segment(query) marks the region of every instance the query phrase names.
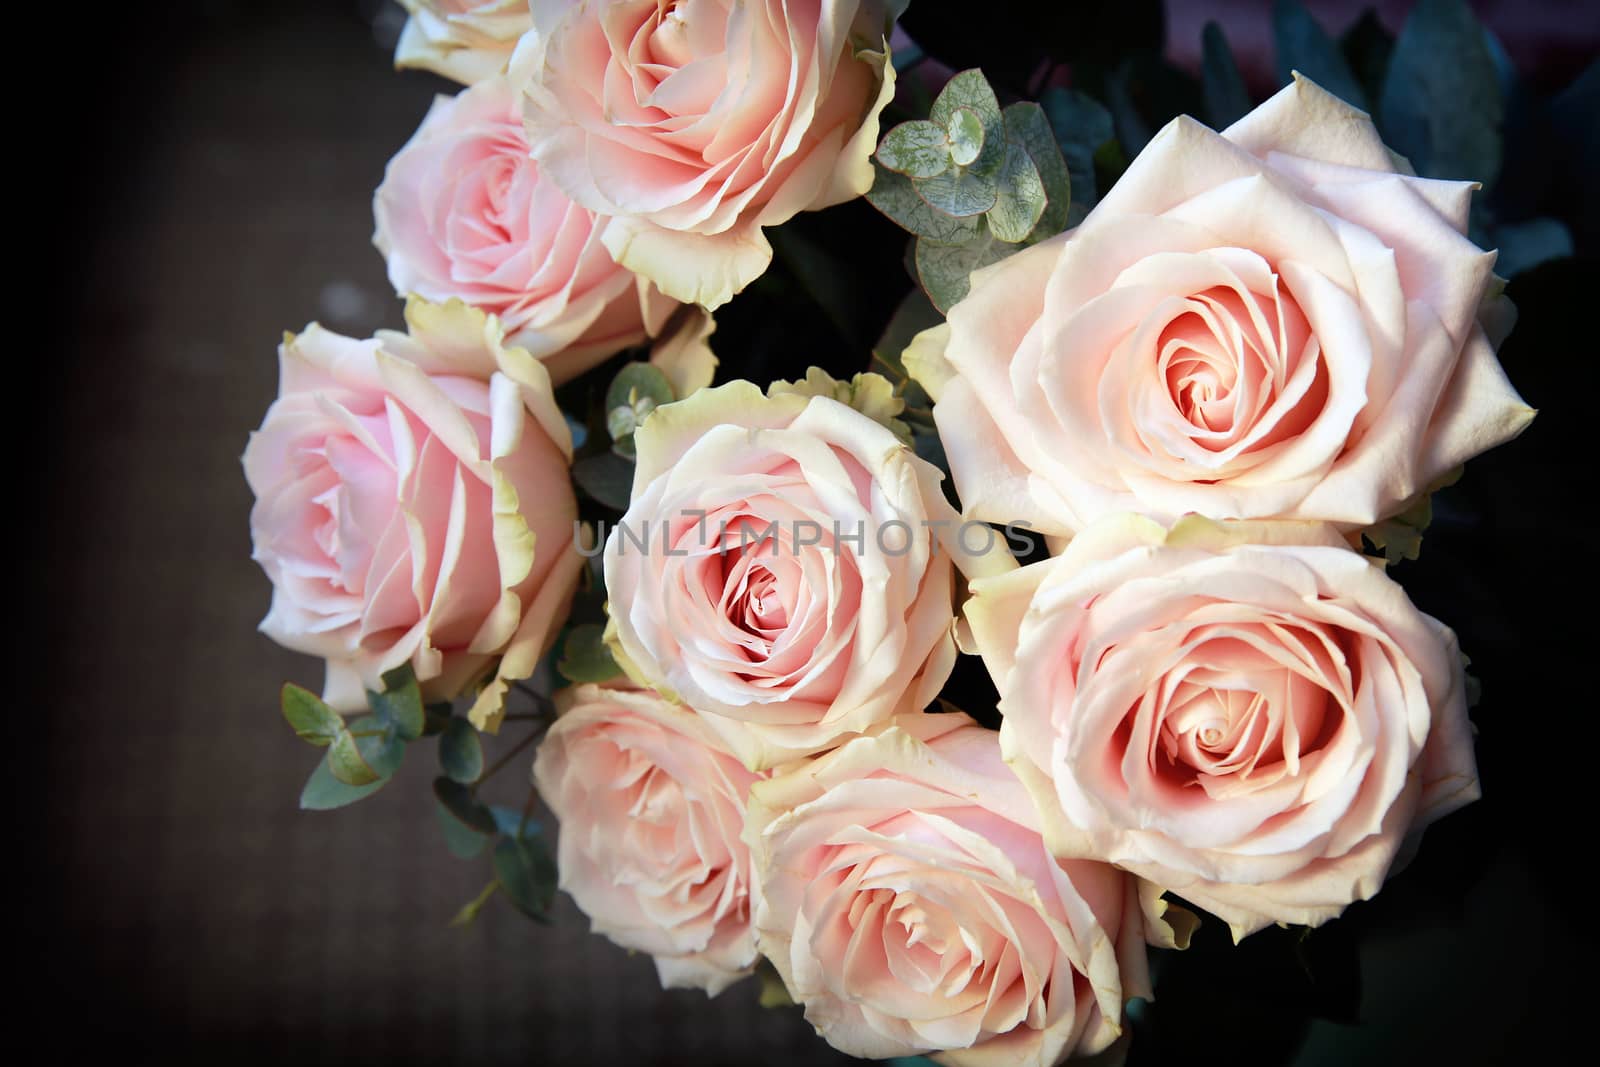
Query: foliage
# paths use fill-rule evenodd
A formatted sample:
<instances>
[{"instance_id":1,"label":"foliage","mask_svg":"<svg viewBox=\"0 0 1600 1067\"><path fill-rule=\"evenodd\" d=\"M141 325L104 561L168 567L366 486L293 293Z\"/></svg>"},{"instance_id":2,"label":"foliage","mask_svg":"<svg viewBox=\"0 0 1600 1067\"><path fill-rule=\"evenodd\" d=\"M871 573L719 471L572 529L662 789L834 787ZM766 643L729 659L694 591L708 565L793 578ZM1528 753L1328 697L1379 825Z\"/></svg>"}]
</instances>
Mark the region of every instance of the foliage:
<instances>
[{"instance_id":1,"label":"foliage","mask_svg":"<svg viewBox=\"0 0 1600 1067\"><path fill-rule=\"evenodd\" d=\"M1036 103L1018 102L1003 109L981 70L971 69L954 75L933 102L928 118L903 122L886 132L875 155L875 182L866 199L915 237L915 278L934 305L943 312L966 294L971 272L1060 232L1068 223L1071 177L1044 112Z\"/></svg>"}]
</instances>

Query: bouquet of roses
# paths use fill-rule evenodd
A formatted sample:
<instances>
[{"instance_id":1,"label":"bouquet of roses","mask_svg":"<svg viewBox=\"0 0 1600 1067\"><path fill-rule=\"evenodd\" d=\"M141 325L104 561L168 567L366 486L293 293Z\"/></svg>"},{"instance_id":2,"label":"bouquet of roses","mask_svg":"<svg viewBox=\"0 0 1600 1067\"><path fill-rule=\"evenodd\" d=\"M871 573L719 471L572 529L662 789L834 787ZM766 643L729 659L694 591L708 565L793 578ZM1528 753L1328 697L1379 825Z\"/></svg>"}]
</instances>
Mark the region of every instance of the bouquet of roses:
<instances>
[{"instance_id":1,"label":"bouquet of roses","mask_svg":"<svg viewBox=\"0 0 1600 1067\"><path fill-rule=\"evenodd\" d=\"M280 393L245 452L256 557L274 585L266 634L327 662L323 693L285 685L281 708L301 738L326 750L300 797L304 808L340 808L385 786L413 744L436 744L438 815L452 851L493 867L465 922L498 893L537 920L563 887L605 936L654 957L663 983L717 991L758 969L838 1049L873 1059L931 1053L946 1064L1053 1064L1116 1044L1130 998L1151 996L1147 947L1182 948L1205 912L1243 938L1270 924L1320 925L1379 891L1433 821L1478 796L1464 659L1449 628L1416 609L1384 565L1417 552L1431 493L1532 419L1494 355L1513 318L1487 242L1500 230L1476 208L1459 145L1406 122L1424 57L1443 40L1488 63L1487 40L1460 3L1423 3L1395 46L1380 95L1370 92L1297 4L1279 4L1281 45L1304 71L1253 110L1220 32L1206 31L1203 121L1182 115L1142 140L1123 72L1108 79L1112 108L1044 71L1036 101L1002 100L980 69L951 74L896 29L892 1L409 0L397 61L459 80L391 161L374 199L376 243L405 307L406 330L355 340L312 325L282 342ZM753 353L711 350L712 312L732 300L759 301L777 226L860 196L907 231L908 292L851 378L796 365L784 381L745 380ZM987 701L957 708L948 683L962 656L978 657L994 687ZM484 786L505 766L532 771L526 799L493 804ZM1376 104L1393 146L1356 102ZM561 824L553 850L539 803Z\"/></svg>"}]
</instances>

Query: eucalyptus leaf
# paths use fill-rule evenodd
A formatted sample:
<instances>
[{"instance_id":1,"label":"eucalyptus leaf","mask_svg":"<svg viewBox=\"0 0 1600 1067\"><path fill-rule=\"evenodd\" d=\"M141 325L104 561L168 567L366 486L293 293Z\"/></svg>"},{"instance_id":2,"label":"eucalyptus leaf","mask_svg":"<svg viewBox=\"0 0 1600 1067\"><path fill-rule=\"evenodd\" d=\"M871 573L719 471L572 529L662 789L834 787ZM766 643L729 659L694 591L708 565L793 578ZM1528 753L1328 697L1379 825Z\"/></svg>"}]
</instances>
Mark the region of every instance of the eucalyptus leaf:
<instances>
[{"instance_id":1,"label":"eucalyptus leaf","mask_svg":"<svg viewBox=\"0 0 1600 1067\"><path fill-rule=\"evenodd\" d=\"M941 244L962 244L974 238L980 230L980 217L956 217L934 209L920 196L911 180L876 164L874 185L865 196L872 205L902 228L926 240Z\"/></svg>"},{"instance_id":2,"label":"eucalyptus leaf","mask_svg":"<svg viewBox=\"0 0 1600 1067\"><path fill-rule=\"evenodd\" d=\"M525 819L521 810L501 805L494 805L490 809L499 833L512 838L528 838L542 834L542 827L536 819L529 817Z\"/></svg>"},{"instance_id":3,"label":"eucalyptus leaf","mask_svg":"<svg viewBox=\"0 0 1600 1067\"><path fill-rule=\"evenodd\" d=\"M636 407L639 400L648 398L656 407L671 403L676 399L669 379L658 367L642 362L630 362L621 368L611 382L606 395L605 406L608 411L621 406Z\"/></svg>"},{"instance_id":4,"label":"eucalyptus leaf","mask_svg":"<svg viewBox=\"0 0 1600 1067\"><path fill-rule=\"evenodd\" d=\"M488 807L478 802L468 787L447 777L440 776L433 779L433 791L438 806L459 824L482 834L494 834L497 828L493 817Z\"/></svg>"},{"instance_id":5,"label":"eucalyptus leaf","mask_svg":"<svg viewBox=\"0 0 1600 1067\"><path fill-rule=\"evenodd\" d=\"M575 684L605 682L622 674L603 639L604 627L598 624L587 623L571 627L564 640L557 670L564 678Z\"/></svg>"},{"instance_id":6,"label":"eucalyptus leaf","mask_svg":"<svg viewBox=\"0 0 1600 1067\"><path fill-rule=\"evenodd\" d=\"M1421 0L1411 13L1395 42L1376 116L1387 144L1408 159L1419 175L1436 178L1477 181L1489 188L1498 177L1501 163L1504 105L1496 66L1482 27L1462 0Z\"/></svg>"},{"instance_id":7,"label":"eucalyptus leaf","mask_svg":"<svg viewBox=\"0 0 1600 1067\"><path fill-rule=\"evenodd\" d=\"M913 430L913 449L920 458L937 468L947 476L943 484L948 488L954 486L950 474L950 464L941 438L935 430L918 427Z\"/></svg>"},{"instance_id":8,"label":"eucalyptus leaf","mask_svg":"<svg viewBox=\"0 0 1600 1067\"><path fill-rule=\"evenodd\" d=\"M1273 25L1276 50L1276 67L1279 84L1288 84L1292 79L1292 73L1297 72L1354 106L1364 110L1368 108L1365 94L1337 44L1297 0L1276 0L1273 10Z\"/></svg>"},{"instance_id":9,"label":"eucalyptus leaf","mask_svg":"<svg viewBox=\"0 0 1600 1067\"><path fill-rule=\"evenodd\" d=\"M282 714L301 739L320 747L330 745L344 732L345 726L342 717L318 697L302 687L287 682L282 688L280 700Z\"/></svg>"},{"instance_id":10,"label":"eucalyptus leaf","mask_svg":"<svg viewBox=\"0 0 1600 1067\"><path fill-rule=\"evenodd\" d=\"M1070 177L1072 203L1069 209L1067 226L1075 225L1097 201L1097 186L1095 174L1095 156L1100 147L1114 141L1114 125L1109 111L1096 100L1079 91L1052 87L1043 94L1040 103L1048 119Z\"/></svg>"},{"instance_id":11,"label":"eucalyptus leaf","mask_svg":"<svg viewBox=\"0 0 1600 1067\"><path fill-rule=\"evenodd\" d=\"M877 157L884 167L912 178L927 178L943 173L950 167L952 160L952 145L945 129L938 124L925 120L914 120L901 123L888 131L877 148Z\"/></svg>"},{"instance_id":12,"label":"eucalyptus leaf","mask_svg":"<svg viewBox=\"0 0 1600 1067\"><path fill-rule=\"evenodd\" d=\"M353 720L347 724L364 764L379 775L377 780L361 785L351 785L335 777L326 758L320 761L306 782L300 797L300 808L307 810L329 810L345 806L372 794L382 787L400 767L405 753L406 744L389 730L385 730L375 717L368 715ZM353 737L358 733L366 736Z\"/></svg>"},{"instance_id":13,"label":"eucalyptus leaf","mask_svg":"<svg viewBox=\"0 0 1600 1067\"><path fill-rule=\"evenodd\" d=\"M382 779L360 786L351 786L336 779L329 769L327 761L323 759L319 761L303 788L299 800L299 807L303 810L332 810L346 806L373 794L387 784L387 779Z\"/></svg>"},{"instance_id":14,"label":"eucalyptus leaf","mask_svg":"<svg viewBox=\"0 0 1600 1067\"><path fill-rule=\"evenodd\" d=\"M926 180L913 183L918 194L934 209L949 215L960 217L981 215L995 206L998 196L998 182L969 169L948 172Z\"/></svg>"},{"instance_id":15,"label":"eucalyptus leaf","mask_svg":"<svg viewBox=\"0 0 1600 1067\"><path fill-rule=\"evenodd\" d=\"M1341 52L1369 101L1381 102L1383 82L1394 47L1394 37L1384 26L1375 9L1370 7L1342 34L1339 43Z\"/></svg>"},{"instance_id":16,"label":"eucalyptus leaf","mask_svg":"<svg viewBox=\"0 0 1600 1067\"><path fill-rule=\"evenodd\" d=\"M915 260L919 282L936 308L947 313L951 307L966 295L970 287L970 274L981 267L997 261L1017 250L1017 246L998 241L986 232L981 238L965 246L943 246L918 241Z\"/></svg>"},{"instance_id":17,"label":"eucalyptus leaf","mask_svg":"<svg viewBox=\"0 0 1600 1067\"><path fill-rule=\"evenodd\" d=\"M1251 109L1251 101L1243 78L1221 26L1214 21L1207 21L1202 34L1202 85L1203 107L1207 123L1219 131L1234 123Z\"/></svg>"},{"instance_id":18,"label":"eucalyptus leaf","mask_svg":"<svg viewBox=\"0 0 1600 1067\"><path fill-rule=\"evenodd\" d=\"M615 443L630 438L637 428L639 421L638 414L632 406L624 405L610 409L606 414L607 431Z\"/></svg>"},{"instance_id":19,"label":"eucalyptus leaf","mask_svg":"<svg viewBox=\"0 0 1600 1067\"><path fill-rule=\"evenodd\" d=\"M767 232L775 257L792 274L802 290L836 327L841 337L853 339L857 338L863 296L861 288L852 280L851 271L836 247L814 238L801 226L780 226ZM866 343L864 335L859 342Z\"/></svg>"},{"instance_id":20,"label":"eucalyptus leaf","mask_svg":"<svg viewBox=\"0 0 1600 1067\"><path fill-rule=\"evenodd\" d=\"M901 359L902 353L917 334L943 321L943 316L931 303L921 289L913 288L897 305L878 340L873 347L874 370L898 385L909 382L909 376Z\"/></svg>"},{"instance_id":21,"label":"eucalyptus leaf","mask_svg":"<svg viewBox=\"0 0 1600 1067\"><path fill-rule=\"evenodd\" d=\"M1005 126L1008 139L1024 148L1032 161L1043 184L1046 201L1044 209L1032 231L1026 237L1026 242L1030 244L1049 238L1067 227L1071 208L1071 178L1047 116L1040 105L1032 102L1018 102L1007 106L1004 111Z\"/></svg>"},{"instance_id":22,"label":"eucalyptus leaf","mask_svg":"<svg viewBox=\"0 0 1600 1067\"><path fill-rule=\"evenodd\" d=\"M575 481L593 499L617 511L626 511L631 498L634 464L609 450L579 459L571 470Z\"/></svg>"},{"instance_id":23,"label":"eucalyptus leaf","mask_svg":"<svg viewBox=\"0 0 1600 1067\"><path fill-rule=\"evenodd\" d=\"M973 112L987 134L999 131L1002 124L1001 109L995 93L980 69L972 68L954 74L944 86L930 109L929 120L943 129L948 129L957 109L968 108Z\"/></svg>"},{"instance_id":24,"label":"eucalyptus leaf","mask_svg":"<svg viewBox=\"0 0 1600 1067\"><path fill-rule=\"evenodd\" d=\"M374 715L385 728L393 729L399 738L408 741L421 737L426 725L426 718L419 686L411 665L407 663L382 675L383 692L368 691L366 695L368 704Z\"/></svg>"},{"instance_id":25,"label":"eucalyptus leaf","mask_svg":"<svg viewBox=\"0 0 1600 1067\"><path fill-rule=\"evenodd\" d=\"M495 847L493 855L494 870L501 886L515 907L529 917L544 922L554 898L558 875L556 866L542 840L536 838L519 840L504 836Z\"/></svg>"},{"instance_id":26,"label":"eucalyptus leaf","mask_svg":"<svg viewBox=\"0 0 1600 1067\"><path fill-rule=\"evenodd\" d=\"M995 204L985 215L993 236L1002 241L1018 244L1028 237L1043 214L1047 198L1040 174L1026 150L1019 144L1011 142L1006 145L1006 155L999 179Z\"/></svg>"},{"instance_id":27,"label":"eucalyptus leaf","mask_svg":"<svg viewBox=\"0 0 1600 1067\"><path fill-rule=\"evenodd\" d=\"M437 702L424 706L424 723L423 736L431 736L439 734L446 729L453 718L453 708L450 702Z\"/></svg>"},{"instance_id":28,"label":"eucalyptus leaf","mask_svg":"<svg viewBox=\"0 0 1600 1067\"><path fill-rule=\"evenodd\" d=\"M945 132L948 139L948 159L961 166L970 165L978 159L985 142L985 131L981 120L975 111L964 106L956 109Z\"/></svg>"},{"instance_id":29,"label":"eucalyptus leaf","mask_svg":"<svg viewBox=\"0 0 1600 1067\"><path fill-rule=\"evenodd\" d=\"M325 762L334 778L347 785L360 786L379 781L382 777L367 761L359 747L358 740L348 732L343 732L329 745Z\"/></svg>"},{"instance_id":30,"label":"eucalyptus leaf","mask_svg":"<svg viewBox=\"0 0 1600 1067\"><path fill-rule=\"evenodd\" d=\"M463 823L458 819L441 804L435 803L435 814L442 831L446 845L452 855L460 859L472 859L482 854L492 839L493 834L487 834Z\"/></svg>"},{"instance_id":31,"label":"eucalyptus leaf","mask_svg":"<svg viewBox=\"0 0 1600 1067\"><path fill-rule=\"evenodd\" d=\"M1571 233L1561 221L1548 217L1538 217L1517 223L1500 225L1491 229L1492 240L1498 250L1495 272L1508 279L1550 260L1574 255L1575 247Z\"/></svg>"},{"instance_id":32,"label":"eucalyptus leaf","mask_svg":"<svg viewBox=\"0 0 1600 1067\"><path fill-rule=\"evenodd\" d=\"M1129 58L1120 63L1107 78L1105 83L1106 105L1111 115L1116 139L1130 155L1137 156L1153 137L1153 130L1136 104L1132 89L1135 80L1133 60Z\"/></svg>"},{"instance_id":33,"label":"eucalyptus leaf","mask_svg":"<svg viewBox=\"0 0 1600 1067\"><path fill-rule=\"evenodd\" d=\"M983 137L979 153L966 167L968 173L985 179L997 173L1003 162L1005 139L1003 117L997 97L980 69L975 68L956 73L945 85L930 109L929 119L946 130L950 129L960 109L970 110L981 125Z\"/></svg>"},{"instance_id":34,"label":"eucalyptus leaf","mask_svg":"<svg viewBox=\"0 0 1600 1067\"><path fill-rule=\"evenodd\" d=\"M465 718L452 718L439 739L438 755L441 768L450 780L469 786L480 777L484 768L484 753L482 743L477 731Z\"/></svg>"}]
</instances>

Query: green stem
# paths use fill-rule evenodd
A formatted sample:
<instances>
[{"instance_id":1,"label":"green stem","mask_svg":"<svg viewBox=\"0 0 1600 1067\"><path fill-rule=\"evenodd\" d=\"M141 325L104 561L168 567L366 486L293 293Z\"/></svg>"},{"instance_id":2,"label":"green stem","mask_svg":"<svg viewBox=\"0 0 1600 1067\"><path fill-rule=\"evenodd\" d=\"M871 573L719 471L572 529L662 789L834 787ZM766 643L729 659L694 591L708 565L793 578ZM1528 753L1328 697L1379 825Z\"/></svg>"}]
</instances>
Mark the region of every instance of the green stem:
<instances>
[{"instance_id":1,"label":"green stem","mask_svg":"<svg viewBox=\"0 0 1600 1067\"><path fill-rule=\"evenodd\" d=\"M472 793L475 796L484 783L507 765L522 752L541 738L545 731L540 728L536 728L521 740L488 768L471 787Z\"/></svg>"}]
</instances>

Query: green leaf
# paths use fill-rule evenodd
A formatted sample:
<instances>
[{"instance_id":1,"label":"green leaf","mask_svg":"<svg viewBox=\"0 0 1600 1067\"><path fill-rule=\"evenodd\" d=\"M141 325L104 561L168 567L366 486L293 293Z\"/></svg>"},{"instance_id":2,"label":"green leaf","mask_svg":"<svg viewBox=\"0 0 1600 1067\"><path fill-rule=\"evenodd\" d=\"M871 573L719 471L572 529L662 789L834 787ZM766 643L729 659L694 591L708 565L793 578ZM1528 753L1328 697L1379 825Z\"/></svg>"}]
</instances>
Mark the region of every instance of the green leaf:
<instances>
[{"instance_id":1,"label":"green leaf","mask_svg":"<svg viewBox=\"0 0 1600 1067\"><path fill-rule=\"evenodd\" d=\"M1537 217L1521 222L1492 227L1490 231L1492 241L1498 250L1494 272L1508 279L1549 260L1574 255L1574 243L1570 232L1561 221L1548 217Z\"/></svg>"},{"instance_id":2,"label":"green leaf","mask_svg":"<svg viewBox=\"0 0 1600 1067\"><path fill-rule=\"evenodd\" d=\"M409 741L421 737L426 724L426 719L420 689L411 666L407 663L382 675L384 690L380 693L370 691L366 694L368 705L380 723L386 728L393 729L402 740Z\"/></svg>"},{"instance_id":3,"label":"green leaf","mask_svg":"<svg viewBox=\"0 0 1600 1067\"><path fill-rule=\"evenodd\" d=\"M623 366L609 386L605 400L607 432L613 441L612 451L623 460L631 461L635 458L634 432L657 407L674 402L675 397L670 381L660 369L647 363L632 362Z\"/></svg>"},{"instance_id":4,"label":"green leaf","mask_svg":"<svg viewBox=\"0 0 1600 1067\"><path fill-rule=\"evenodd\" d=\"M888 131L883 138L877 150L877 157L885 168L912 178L927 178L943 173L950 167L952 159L952 146L944 128L932 122L924 120L914 120L901 123Z\"/></svg>"},{"instance_id":5,"label":"green leaf","mask_svg":"<svg viewBox=\"0 0 1600 1067\"><path fill-rule=\"evenodd\" d=\"M1370 7L1342 34L1339 43L1340 51L1369 101L1381 101L1383 83L1394 46L1394 37L1384 26L1374 9Z\"/></svg>"},{"instance_id":6,"label":"green leaf","mask_svg":"<svg viewBox=\"0 0 1600 1067\"><path fill-rule=\"evenodd\" d=\"M986 136L999 131L1002 126L1002 116L997 97L980 69L972 68L954 74L942 89L931 108L929 120L947 131L958 108L970 109L983 127Z\"/></svg>"},{"instance_id":7,"label":"green leaf","mask_svg":"<svg viewBox=\"0 0 1600 1067\"><path fill-rule=\"evenodd\" d=\"M350 786L334 778L325 759L320 760L302 790L299 800L301 810L331 810L343 807L369 796L380 789L387 783L387 779L381 779L363 786Z\"/></svg>"},{"instance_id":8,"label":"green leaf","mask_svg":"<svg viewBox=\"0 0 1600 1067\"><path fill-rule=\"evenodd\" d=\"M929 120L948 131L956 120L957 111L963 109L971 111L984 131L979 153L965 169L984 179L997 173L1003 161L1005 138L1003 118L997 97L981 71L974 68L955 74L946 84L930 109Z\"/></svg>"},{"instance_id":9,"label":"green leaf","mask_svg":"<svg viewBox=\"0 0 1600 1067\"><path fill-rule=\"evenodd\" d=\"M424 706L425 721L423 735L428 736L437 735L446 729L453 718L453 705L448 702L437 702Z\"/></svg>"},{"instance_id":10,"label":"green leaf","mask_svg":"<svg viewBox=\"0 0 1600 1067\"><path fill-rule=\"evenodd\" d=\"M631 498L634 464L610 450L579 459L573 466L572 471L576 483L593 499L617 511L626 511Z\"/></svg>"},{"instance_id":11,"label":"green leaf","mask_svg":"<svg viewBox=\"0 0 1600 1067\"><path fill-rule=\"evenodd\" d=\"M287 682L282 688L280 701L282 714L301 739L320 747L333 743L345 730L343 719L318 697L302 687Z\"/></svg>"},{"instance_id":12,"label":"green leaf","mask_svg":"<svg viewBox=\"0 0 1600 1067\"><path fill-rule=\"evenodd\" d=\"M1114 128L1110 112L1096 100L1079 91L1052 87L1042 95L1041 104L1048 119L1070 176L1072 201L1066 226L1076 225L1098 199L1095 174L1095 156L1104 144L1114 143Z\"/></svg>"},{"instance_id":13,"label":"green leaf","mask_svg":"<svg viewBox=\"0 0 1600 1067\"><path fill-rule=\"evenodd\" d=\"M606 415L607 430L613 441L619 444L625 440L631 441L632 435L637 428L639 420L638 414L632 406L623 405L609 410Z\"/></svg>"},{"instance_id":14,"label":"green leaf","mask_svg":"<svg viewBox=\"0 0 1600 1067\"><path fill-rule=\"evenodd\" d=\"M918 241L915 261L919 281L935 307L944 312L966 295L970 286L969 278L972 271L1001 259L1017 250L1017 246L997 241L986 232L981 238L965 246L944 246Z\"/></svg>"},{"instance_id":15,"label":"green leaf","mask_svg":"<svg viewBox=\"0 0 1600 1067\"><path fill-rule=\"evenodd\" d=\"M432 788L439 808L461 825L482 834L492 834L496 832L495 821L488 807L478 802L468 787L447 777L442 776L434 778Z\"/></svg>"},{"instance_id":16,"label":"green leaf","mask_svg":"<svg viewBox=\"0 0 1600 1067\"><path fill-rule=\"evenodd\" d=\"M530 838L542 834L542 828L538 821L530 816L524 820L522 810L500 805L489 808L500 834L514 838Z\"/></svg>"},{"instance_id":17,"label":"green leaf","mask_svg":"<svg viewBox=\"0 0 1600 1067\"><path fill-rule=\"evenodd\" d=\"M344 731L328 748L326 763L333 776L342 783L353 786L367 785L380 780L382 776L368 764L358 745L358 739Z\"/></svg>"},{"instance_id":18,"label":"green leaf","mask_svg":"<svg viewBox=\"0 0 1600 1067\"><path fill-rule=\"evenodd\" d=\"M1234 123L1251 109L1250 97L1226 37L1220 25L1214 21L1208 21L1203 29L1202 40L1202 82L1203 108L1207 123L1219 131Z\"/></svg>"},{"instance_id":19,"label":"green leaf","mask_svg":"<svg viewBox=\"0 0 1600 1067\"><path fill-rule=\"evenodd\" d=\"M998 182L978 173L972 168L958 171L953 171L913 184L918 194L935 210L958 217L965 217L983 214L995 206L998 195Z\"/></svg>"},{"instance_id":20,"label":"green leaf","mask_svg":"<svg viewBox=\"0 0 1600 1067\"><path fill-rule=\"evenodd\" d=\"M966 166L976 162L985 144L985 132L982 121L973 109L963 106L955 110L945 131L948 141L947 155L949 160L960 166Z\"/></svg>"},{"instance_id":21,"label":"green leaf","mask_svg":"<svg viewBox=\"0 0 1600 1067\"><path fill-rule=\"evenodd\" d=\"M538 921L544 921L554 898L558 877L557 869L542 841L538 838L519 840L503 836L494 849L493 864L498 880L509 898L519 911Z\"/></svg>"},{"instance_id":22,"label":"green leaf","mask_svg":"<svg viewBox=\"0 0 1600 1067\"><path fill-rule=\"evenodd\" d=\"M1149 65L1136 63L1133 57L1127 57L1118 65L1105 80L1105 95L1107 107L1111 114L1116 140L1136 157L1152 138L1153 132L1135 98L1134 87L1141 83L1135 68Z\"/></svg>"},{"instance_id":23,"label":"green leaf","mask_svg":"<svg viewBox=\"0 0 1600 1067\"><path fill-rule=\"evenodd\" d=\"M622 674L603 639L604 627L598 624L588 623L571 627L566 635L557 667L558 672L569 681L576 684L605 682Z\"/></svg>"},{"instance_id":24,"label":"green leaf","mask_svg":"<svg viewBox=\"0 0 1600 1067\"><path fill-rule=\"evenodd\" d=\"M446 845L452 855L460 859L472 859L482 854L492 839L492 835L482 833L462 823L453 815L440 805L436 804L434 809L444 837Z\"/></svg>"},{"instance_id":25,"label":"green leaf","mask_svg":"<svg viewBox=\"0 0 1600 1067\"><path fill-rule=\"evenodd\" d=\"M612 381L607 391L605 405L608 411L621 406L636 407L639 400L649 398L656 407L671 403L676 399L670 381L658 367L642 362L631 362L622 367Z\"/></svg>"},{"instance_id":26,"label":"green leaf","mask_svg":"<svg viewBox=\"0 0 1600 1067\"><path fill-rule=\"evenodd\" d=\"M377 780L361 785L352 785L335 778L327 758L320 761L305 784L300 797L300 808L307 810L329 810L345 806L372 794L385 785L402 764L406 744L389 730L385 730L374 716L361 716L347 724L352 736L357 733L365 735L353 738L364 764L379 776Z\"/></svg>"},{"instance_id":27,"label":"green leaf","mask_svg":"<svg viewBox=\"0 0 1600 1067\"><path fill-rule=\"evenodd\" d=\"M933 429L924 428L919 426L913 430L913 451L922 459L946 474L946 486L952 485L950 478L950 464L940 435Z\"/></svg>"},{"instance_id":28,"label":"green leaf","mask_svg":"<svg viewBox=\"0 0 1600 1067\"><path fill-rule=\"evenodd\" d=\"M902 353L917 334L942 322L944 318L920 289L913 288L897 305L872 351L874 363L872 369L899 386L906 383L910 378L901 359Z\"/></svg>"},{"instance_id":29,"label":"green leaf","mask_svg":"<svg viewBox=\"0 0 1600 1067\"><path fill-rule=\"evenodd\" d=\"M1409 160L1419 175L1436 178L1479 181L1487 188L1498 178L1501 163L1504 105L1495 65L1483 28L1462 0L1423 0L1412 11L1394 45L1377 114L1386 143Z\"/></svg>"},{"instance_id":30,"label":"green leaf","mask_svg":"<svg viewBox=\"0 0 1600 1067\"><path fill-rule=\"evenodd\" d=\"M1030 102L1018 102L1007 106L1003 112L1007 138L1023 147L1032 161L1042 182L1046 199L1045 208L1033 230L1026 237L1026 243L1036 243L1053 236L1067 227L1071 204L1071 178L1045 112L1040 105Z\"/></svg>"},{"instance_id":31,"label":"green leaf","mask_svg":"<svg viewBox=\"0 0 1600 1067\"><path fill-rule=\"evenodd\" d=\"M1289 84L1292 72L1297 71L1334 95L1363 110L1368 107L1364 93L1336 43L1297 0L1276 0L1273 10L1273 27L1276 46L1277 73L1279 84Z\"/></svg>"},{"instance_id":32,"label":"green leaf","mask_svg":"<svg viewBox=\"0 0 1600 1067\"><path fill-rule=\"evenodd\" d=\"M957 217L935 210L920 196L911 180L875 163L875 180L865 199L902 228L926 240L942 244L963 244L979 233L980 221L979 217Z\"/></svg>"},{"instance_id":33,"label":"green leaf","mask_svg":"<svg viewBox=\"0 0 1600 1067\"><path fill-rule=\"evenodd\" d=\"M484 755L482 743L477 731L466 719L452 718L440 737L438 752L440 766L448 778L458 783L469 785L476 781L484 770Z\"/></svg>"},{"instance_id":34,"label":"green leaf","mask_svg":"<svg viewBox=\"0 0 1600 1067\"><path fill-rule=\"evenodd\" d=\"M861 288L853 279L849 263L842 259L839 250L808 235L803 227L782 226L766 231L776 259L791 273L803 292L811 299L837 329L841 337L852 339L857 335L863 296Z\"/></svg>"},{"instance_id":35,"label":"green leaf","mask_svg":"<svg viewBox=\"0 0 1600 1067\"><path fill-rule=\"evenodd\" d=\"M1027 238L1043 214L1047 198L1040 174L1026 150L1019 143L1011 142L1006 145L1005 161L1000 172L995 205L985 214L991 231L998 240L1018 244Z\"/></svg>"}]
</instances>

